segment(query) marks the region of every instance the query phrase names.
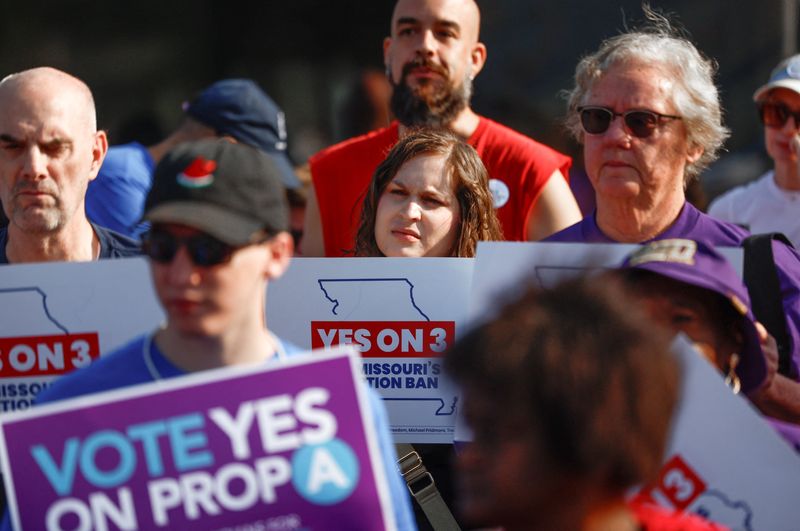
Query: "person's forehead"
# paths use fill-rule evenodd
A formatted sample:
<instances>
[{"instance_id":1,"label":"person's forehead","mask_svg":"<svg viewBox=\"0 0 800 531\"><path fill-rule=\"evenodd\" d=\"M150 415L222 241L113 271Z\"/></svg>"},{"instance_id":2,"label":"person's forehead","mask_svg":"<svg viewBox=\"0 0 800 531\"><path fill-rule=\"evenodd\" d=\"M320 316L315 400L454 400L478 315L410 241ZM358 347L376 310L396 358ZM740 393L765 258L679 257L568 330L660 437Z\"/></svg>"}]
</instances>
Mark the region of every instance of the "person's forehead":
<instances>
[{"instance_id":1,"label":"person's forehead","mask_svg":"<svg viewBox=\"0 0 800 531\"><path fill-rule=\"evenodd\" d=\"M451 187L450 185L449 172L446 171L446 159L445 155L438 153L423 153L407 161L399 168L392 181L409 185L429 187L439 188L442 193L448 192Z\"/></svg>"},{"instance_id":2,"label":"person's forehead","mask_svg":"<svg viewBox=\"0 0 800 531\"><path fill-rule=\"evenodd\" d=\"M617 98L630 99L632 104L645 104L651 101L656 102L672 103L675 86L675 78L664 66L639 62L619 62L609 66L592 84L587 94L587 98Z\"/></svg>"},{"instance_id":3,"label":"person's forehead","mask_svg":"<svg viewBox=\"0 0 800 531\"><path fill-rule=\"evenodd\" d=\"M80 134L91 132L91 117L87 115L85 101L70 91L58 92L25 88L20 90L0 90L0 128L4 134L26 133L37 132L41 137L68 139Z\"/></svg>"},{"instance_id":4,"label":"person's forehead","mask_svg":"<svg viewBox=\"0 0 800 531\"><path fill-rule=\"evenodd\" d=\"M442 23L450 23L458 25L462 30L473 32L477 37L479 21L479 15L477 7L473 0L398 0L393 13L392 24L393 29L400 23L414 21L427 24Z\"/></svg>"}]
</instances>

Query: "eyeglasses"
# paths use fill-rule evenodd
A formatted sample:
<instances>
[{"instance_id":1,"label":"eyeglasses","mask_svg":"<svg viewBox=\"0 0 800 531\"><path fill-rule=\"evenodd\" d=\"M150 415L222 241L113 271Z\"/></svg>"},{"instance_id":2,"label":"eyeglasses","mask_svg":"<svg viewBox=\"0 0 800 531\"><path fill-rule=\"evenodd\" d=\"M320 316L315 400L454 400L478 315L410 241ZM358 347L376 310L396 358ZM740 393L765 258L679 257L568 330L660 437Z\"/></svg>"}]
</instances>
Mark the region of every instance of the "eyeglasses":
<instances>
[{"instance_id":1,"label":"eyeglasses","mask_svg":"<svg viewBox=\"0 0 800 531\"><path fill-rule=\"evenodd\" d=\"M614 119L622 115L626 127L636 138L645 138L650 137L662 119L681 119L680 116L660 114L656 112L644 110L632 110L622 113L618 113L606 107L592 106L582 106L577 109L580 115L581 125L586 133L598 135L605 133Z\"/></svg>"},{"instance_id":2,"label":"eyeglasses","mask_svg":"<svg viewBox=\"0 0 800 531\"><path fill-rule=\"evenodd\" d=\"M190 258L194 265L201 267L210 267L228 262L233 254L237 247L229 245L209 235L201 233L185 237L178 237L167 231L155 228L149 231L143 238L142 247L144 253L156 262L164 264L171 263L180 248L185 245Z\"/></svg>"},{"instance_id":3,"label":"eyeglasses","mask_svg":"<svg viewBox=\"0 0 800 531\"><path fill-rule=\"evenodd\" d=\"M794 118L795 127L800 127L800 111L793 111L784 104L780 103L771 103L763 102L758 104L759 115L762 123L766 126L776 128L782 128L786 123L790 116Z\"/></svg>"}]
</instances>

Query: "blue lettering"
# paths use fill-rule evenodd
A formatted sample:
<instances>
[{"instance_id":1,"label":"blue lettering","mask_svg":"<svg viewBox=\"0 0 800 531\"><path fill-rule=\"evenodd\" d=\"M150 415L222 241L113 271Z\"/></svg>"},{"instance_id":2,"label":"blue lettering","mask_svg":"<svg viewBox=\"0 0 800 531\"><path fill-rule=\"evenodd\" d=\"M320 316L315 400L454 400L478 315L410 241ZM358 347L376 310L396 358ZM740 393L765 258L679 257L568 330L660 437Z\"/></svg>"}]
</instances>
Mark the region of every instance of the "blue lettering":
<instances>
[{"instance_id":1,"label":"blue lettering","mask_svg":"<svg viewBox=\"0 0 800 531\"><path fill-rule=\"evenodd\" d=\"M194 449L205 448L207 444L207 436L203 431L190 434L186 432L191 429L204 427L205 419L200 413L194 413L171 419L168 426L170 441L177 471L185 471L214 465L213 455L207 450L190 453Z\"/></svg>"},{"instance_id":2,"label":"blue lettering","mask_svg":"<svg viewBox=\"0 0 800 531\"><path fill-rule=\"evenodd\" d=\"M80 467L84 477L95 486L107 488L117 486L127 481L135 471L136 461L135 451L131 443L120 433L112 430L103 430L94 433L87 438L83 445L80 455ZM115 468L109 471L100 470L96 465L96 454L104 447L114 448L119 455L119 462Z\"/></svg>"},{"instance_id":3,"label":"blue lettering","mask_svg":"<svg viewBox=\"0 0 800 531\"><path fill-rule=\"evenodd\" d=\"M79 446L79 440L75 437L71 437L65 442L64 451L62 458L62 467L56 465L47 449L42 445L36 445L31 448L31 454L57 494L61 496L66 496L71 492L77 466L77 458Z\"/></svg>"},{"instance_id":4,"label":"blue lettering","mask_svg":"<svg viewBox=\"0 0 800 531\"><path fill-rule=\"evenodd\" d=\"M147 467L150 477L156 477L164 474L164 468L160 450L158 443L158 437L166 433L168 428L165 421L154 421L152 422L130 426L127 431L128 436L132 439L137 439L142 441L143 448Z\"/></svg>"}]
</instances>

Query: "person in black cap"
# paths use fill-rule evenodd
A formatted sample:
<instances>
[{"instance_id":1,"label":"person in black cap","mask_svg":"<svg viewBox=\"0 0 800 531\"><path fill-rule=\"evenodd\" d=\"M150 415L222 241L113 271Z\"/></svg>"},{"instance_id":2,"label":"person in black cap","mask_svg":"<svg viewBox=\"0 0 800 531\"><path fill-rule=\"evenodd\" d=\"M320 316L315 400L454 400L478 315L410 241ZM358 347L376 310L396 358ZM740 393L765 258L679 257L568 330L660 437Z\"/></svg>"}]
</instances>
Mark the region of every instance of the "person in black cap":
<instances>
[{"instance_id":1,"label":"person in black cap","mask_svg":"<svg viewBox=\"0 0 800 531\"><path fill-rule=\"evenodd\" d=\"M164 140L148 148L137 142L111 147L97 178L89 187L86 200L87 215L91 220L134 238L139 238L148 227L142 220L145 198L153 182L153 169L165 154L180 143L206 138L226 136L244 144L255 147L271 156L279 171L280 180L287 189L299 188L300 183L286 154L287 140L284 113L251 79L225 79L210 85L194 99L184 104L185 117L179 127Z\"/></svg>"},{"instance_id":2,"label":"person in black cap","mask_svg":"<svg viewBox=\"0 0 800 531\"><path fill-rule=\"evenodd\" d=\"M159 329L144 335L87 367L61 378L36 398L38 404L175 377L212 368L280 361L300 352L299 348L281 340L269 330L265 314L267 284L283 274L289 264L293 249L292 239L288 231L288 209L278 166L261 151L223 139L209 139L180 145L164 157L155 170L154 185L147 197L144 218L153 225L143 239L143 248L150 261L153 282L158 297L166 313L166 321ZM395 466L385 409L375 393L369 392L371 407L399 529L414 529L408 496Z\"/></svg>"}]
</instances>

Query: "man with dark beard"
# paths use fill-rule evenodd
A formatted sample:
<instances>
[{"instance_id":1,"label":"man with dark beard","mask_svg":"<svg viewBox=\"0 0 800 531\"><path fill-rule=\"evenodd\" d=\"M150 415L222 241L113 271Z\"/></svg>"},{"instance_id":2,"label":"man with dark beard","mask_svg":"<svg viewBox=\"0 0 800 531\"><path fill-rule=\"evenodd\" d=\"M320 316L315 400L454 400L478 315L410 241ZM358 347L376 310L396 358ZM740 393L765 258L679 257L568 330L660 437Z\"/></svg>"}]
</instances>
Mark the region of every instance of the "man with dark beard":
<instances>
[{"instance_id":1,"label":"man with dark beard","mask_svg":"<svg viewBox=\"0 0 800 531\"><path fill-rule=\"evenodd\" d=\"M384 57L387 75L393 87L391 106L397 120L387 127L330 147L310 159L313 187L307 207L302 253L307 256L344 256L352 253L363 197L375 169L398 139L413 127L446 128L463 138L477 150L489 172L494 205L506 240L539 240L579 220L580 212L565 179L571 163L570 158L493 121L476 114L470 107L473 79L481 71L486 59L486 47L478 41L480 14L474 0L399 0L395 7L391 24L391 36L384 40Z\"/></svg>"}]
</instances>

